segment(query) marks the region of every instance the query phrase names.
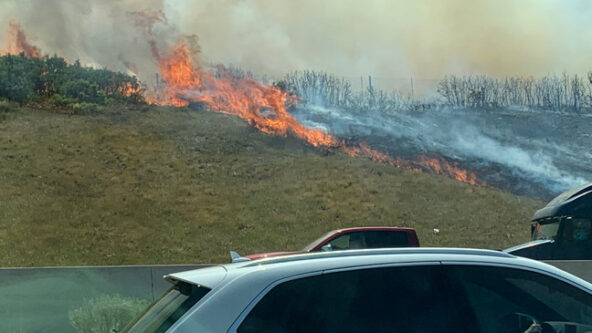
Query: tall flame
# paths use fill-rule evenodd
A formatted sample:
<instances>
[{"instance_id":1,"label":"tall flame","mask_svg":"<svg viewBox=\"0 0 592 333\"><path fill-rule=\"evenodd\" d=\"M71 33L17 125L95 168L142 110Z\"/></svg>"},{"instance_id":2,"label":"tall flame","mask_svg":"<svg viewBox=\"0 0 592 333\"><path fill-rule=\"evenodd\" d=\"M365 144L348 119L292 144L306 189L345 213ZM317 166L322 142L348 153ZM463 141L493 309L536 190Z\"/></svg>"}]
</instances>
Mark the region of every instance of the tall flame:
<instances>
[{"instance_id":1,"label":"tall flame","mask_svg":"<svg viewBox=\"0 0 592 333\"><path fill-rule=\"evenodd\" d=\"M296 103L296 98L274 86L266 85L250 78L238 78L226 73L222 67L219 78L194 63L191 58L191 53L186 42L181 42L173 48L172 52L167 57L159 57L158 64L162 78L165 83L164 94L152 101L158 104L168 104L178 106L185 106L192 102L200 102L205 104L213 111L235 115L244 119L251 125L266 133L284 136L291 134L306 141L313 146L334 147L341 144L336 138L319 130L309 129L298 122L287 110L287 106Z\"/></svg>"},{"instance_id":2,"label":"tall flame","mask_svg":"<svg viewBox=\"0 0 592 333\"><path fill-rule=\"evenodd\" d=\"M135 94L141 94L142 92L142 87L139 85L135 85L135 86L131 83L127 83L119 88L119 92L128 97L129 97Z\"/></svg>"},{"instance_id":3,"label":"tall flame","mask_svg":"<svg viewBox=\"0 0 592 333\"><path fill-rule=\"evenodd\" d=\"M164 88L154 96L150 96L147 100L151 103L178 106L186 106L193 102L205 103L210 110L238 116L244 119L251 125L266 133L283 136L290 134L304 140L315 147L339 148L352 156L364 156L376 161L411 170L425 170L437 174L445 175L466 183L473 184L479 183L475 174L462 169L452 163L421 155L415 160L397 159L373 149L365 143L348 144L331 135L315 129L309 129L297 121L288 111L288 107L297 103L297 98L274 86L267 85L250 78L239 78L230 74L221 66L217 77L205 70L192 60L192 55L186 42L179 42L166 57L157 52L154 57L158 64L161 76L165 84Z\"/></svg>"},{"instance_id":4,"label":"tall flame","mask_svg":"<svg viewBox=\"0 0 592 333\"><path fill-rule=\"evenodd\" d=\"M0 49L0 55L10 54L15 55L23 53L26 57L35 57L39 58L42 56L41 51L39 48L29 43L26 35L22 29L19 24L11 21L9 24L9 28L6 34L5 41L5 46Z\"/></svg>"}]
</instances>

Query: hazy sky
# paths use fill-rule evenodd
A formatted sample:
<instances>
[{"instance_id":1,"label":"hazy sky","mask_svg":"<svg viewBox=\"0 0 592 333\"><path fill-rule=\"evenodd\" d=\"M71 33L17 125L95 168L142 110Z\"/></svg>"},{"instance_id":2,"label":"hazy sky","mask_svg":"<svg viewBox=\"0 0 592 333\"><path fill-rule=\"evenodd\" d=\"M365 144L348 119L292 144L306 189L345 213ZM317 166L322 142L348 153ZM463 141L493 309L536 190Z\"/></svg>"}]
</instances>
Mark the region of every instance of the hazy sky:
<instances>
[{"instance_id":1,"label":"hazy sky","mask_svg":"<svg viewBox=\"0 0 592 333\"><path fill-rule=\"evenodd\" d=\"M295 69L325 70L334 74L352 77L371 74L377 77L407 78L436 78L448 73L462 74L475 73L497 76L514 75L542 75L550 73L584 73L592 68L592 1L578 0L563 1L537 0L400 0L152 0L0 0L0 27L7 27L10 20L20 23L36 45L47 53L57 53L72 59L79 58L86 63L122 68L121 58L135 62L139 68L150 68L151 60L145 39L128 12L163 9L170 26L156 29L163 45L175 43L176 33L198 35L204 62L239 65L262 74L278 76Z\"/></svg>"}]
</instances>

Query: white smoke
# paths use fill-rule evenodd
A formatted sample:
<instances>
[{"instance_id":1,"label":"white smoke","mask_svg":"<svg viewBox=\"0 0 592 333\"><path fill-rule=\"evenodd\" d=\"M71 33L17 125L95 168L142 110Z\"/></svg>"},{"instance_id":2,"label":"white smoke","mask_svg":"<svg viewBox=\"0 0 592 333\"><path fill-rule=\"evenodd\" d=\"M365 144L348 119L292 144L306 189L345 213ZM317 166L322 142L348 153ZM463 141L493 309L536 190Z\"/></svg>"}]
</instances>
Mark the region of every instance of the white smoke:
<instances>
[{"instance_id":1,"label":"white smoke","mask_svg":"<svg viewBox=\"0 0 592 333\"><path fill-rule=\"evenodd\" d=\"M308 127L322 129L332 134L344 137L354 136L384 138L386 142L404 144L418 154L430 152L436 152L452 159L482 164L494 163L501 164L518 177L542 184L552 193L557 193L589 182L592 178L592 156L585 150L592 140L588 139L579 144L569 138L574 134L569 130L562 132L541 132L539 138L531 133L521 133L519 126L532 127L534 133L541 128L541 123L547 122L548 114L542 113L533 113L527 120L509 115L502 119L500 113L488 114L480 110L465 111L441 109L415 113L385 113L377 112L363 113L315 105L302 105L295 113L296 118ZM390 152L400 151L400 147L384 147ZM396 137L399 140L388 140ZM552 142L558 139L559 143Z\"/></svg>"},{"instance_id":2,"label":"white smoke","mask_svg":"<svg viewBox=\"0 0 592 333\"><path fill-rule=\"evenodd\" d=\"M503 144L491 137L486 136L477 128L470 124L465 124L455 132L454 139L449 144L451 149L468 158L477 158L486 161L490 161L502 164L529 178L543 182L552 192L561 192L567 189L584 184L590 182L582 177L570 174L569 170L562 170L556 165L552 156L541 150L535 151L529 151L522 147L511 145ZM514 138L520 140L525 138Z\"/></svg>"}]
</instances>

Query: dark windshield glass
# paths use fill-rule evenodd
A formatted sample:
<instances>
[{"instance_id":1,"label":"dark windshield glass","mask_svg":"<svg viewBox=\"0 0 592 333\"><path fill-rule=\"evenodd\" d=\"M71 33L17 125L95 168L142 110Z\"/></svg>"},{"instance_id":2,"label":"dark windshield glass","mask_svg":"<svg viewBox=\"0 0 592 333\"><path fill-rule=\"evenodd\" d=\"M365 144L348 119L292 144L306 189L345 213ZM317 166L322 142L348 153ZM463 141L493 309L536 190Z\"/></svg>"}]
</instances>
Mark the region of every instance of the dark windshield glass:
<instances>
[{"instance_id":1,"label":"dark windshield glass","mask_svg":"<svg viewBox=\"0 0 592 333\"><path fill-rule=\"evenodd\" d=\"M402 231L368 231L364 233L367 248L377 248L400 247L405 247L409 246L409 241L407 233Z\"/></svg>"},{"instance_id":2,"label":"dark windshield glass","mask_svg":"<svg viewBox=\"0 0 592 333\"><path fill-rule=\"evenodd\" d=\"M521 318L537 323L543 327L556 329L549 332L569 332L568 327L572 327L574 332L589 332L592 328L592 296L588 293L569 284L542 274L510 268L491 267L450 266L446 268L452 276L462 287L457 300L458 304L462 303L461 298L466 296L467 306L475 316L482 332L513 332L518 330L509 330ZM526 331L525 327L520 332ZM539 332L548 332L543 330Z\"/></svg>"},{"instance_id":3,"label":"dark windshield glass","mask_svg":"<svg viewBox=\"0 0 592 333\"><path fill-rule=\"evenodd\" d=\"M532 239L535 240L556 240L557 234L559 227L560 222L558 219L553 222L542 224L538 222L535 222L534 231Z\"/></svg>"},{"instance_id":4,"label":"dark windshield glass","mask_svg":"<svg viewBox=\"0 0 592 333\"><path fill-rule=\"evenodd\" d=\"M206 294L210 289L182 282L177 282L174 286L167 291L146 310L143 314L139 316L137 320L129 325L124 331L131 333L157 333L164 332L169 328L184 314Z\"/></svg>"},{"instance_id":5,"label":"dark windshield glass","mask_svg":"<svg viewBox=\"0 0 592 333\"><path fill-rule=\"evenodd\" d=\"M253 308L239 327L237 331L241 333L276 332L294 333L301 332L474 332L468 323L461 319L451 302L452 298L448 291L439 266L425 266L423 267L392 267L331 273L289 281L275 287Z\"/></svg>"}]
</instances>

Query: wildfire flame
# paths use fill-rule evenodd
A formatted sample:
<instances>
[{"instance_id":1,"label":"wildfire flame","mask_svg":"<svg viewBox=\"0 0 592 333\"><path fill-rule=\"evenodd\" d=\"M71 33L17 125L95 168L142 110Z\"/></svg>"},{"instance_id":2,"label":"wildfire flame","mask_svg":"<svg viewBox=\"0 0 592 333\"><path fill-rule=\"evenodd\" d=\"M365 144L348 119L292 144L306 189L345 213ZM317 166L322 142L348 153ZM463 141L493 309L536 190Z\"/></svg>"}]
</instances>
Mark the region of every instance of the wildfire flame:
<instances>
[{"instance_id":1,"label":"wildfire flame","mask_svg":"<svg viewBox=\"0 0 592 333\"><path fill-rule=\"evenodd\" d=\"M288 111L289 106L297 103L297 98L274 86L267 85L250 78L238 78L230 74L221 67L217 68L220 75L216 76L205 70L193 61L187 43L181 42L172 49L169 55L163 56L158 52L155 57L163 80L165 84L163 90L147 100L153 103L163 105L186 106L193 102L205 103L211 111L235 115L243 118L251 125L266 133L283 136L290 134L304 140L315 147L339 148L352 156L364 156L378 162L413 170L423 170L442 175L446 175L460 181L475 185L479 183L475 174L460 168L453 163L421 155L415 160L395 159L388 155L373 149L363 142L348 145L342 140L316 129L309 129L297 121Z\"/></svg>"},{"instance_id":2,"label":"wildfire flame","mask_svg":"<svg viewBox=\"0 0 592 333\"><path fill-rule=\"evenodd\" d=\"M12 22L9 22L9 27L5 39L5 47L0 49L0 55L10 54L14 55L23 54L28 57L35 57L39 58L42 57L41 50L37 47L29 43L26 35L18 23Z\"/></svg>"},{"instance_id":3,"label":"wildfire flame","mask_svg":"<svg viewBox=\"0 0 592 333\"><path fill-rule=\"evenodd\" d=\"M394 164L398 167L420 171L428 171L435 174L448 176L459 181L474 185L487 185L483 182L479 181L475 173L459 168L455 163L449 162L443 159L438 159L433 157L429 157L425 155L420 155L414 160L407 160L398 158Z\"/></svg>"},{"instance_id":4,"label":"wildfire flame","mask_svg":"<svg viewBox=\"0 0 592 333\"><path fill-rule=\"evenodd\" d=\"M121 87L119 90L122 94L128 97L134 94L140 94L142 93L142 89L140 85L138 85L134 86L133 84L128 82L128 83Z\"/></svg>"},{"instance_id":5,"label":"wildfire flame","mask_svg":"<svg viewBox=\"0 0 592 333\"><path fill-rule=\"evenodd\" d=\"M275 86L264 84L251 78L240 78L233 75L222 66L218 67L217 76L206 70L192 57L199 51L195 38L180 42L172 48L169 54L163 56L152 35L152 23L167 21L161 12L153 13L137 13L136 20L147 28L146 32L154 60L157 62L163 85L157 84L157 89L144 97L151 104L179 106L186 106L193 102L203 103L212 111L234 115L246 120L250 125L266 133L282 136L292 135L305 141L315 147L324 147L332 149L341 149L351 156L364 156L378 162L412 170L425 171L447 176L471 184L481 184L474 173L461 169L454 163L441 159L421 155L415 160L396 159L386 154L373 149L364 142L350 144L320 130L307 128L296 120L288 111L289 106L297 104L297 98ZM0 55L9 54L23 54L28 57L41 57L41 50L28 42L26 35L18 23L10 22L6 40L8 45L0 50ZM130 84L122 88L120 92L127 96L142 93L142 88ZM120 59L130 71L137 75L137 70L134 64L127 61L120 54Z\"/></svg>"},{"instance_id":6,"label":"wildfire flame","mask_svg":"<svg viewBox=\"0 0 592 333\"><path fill-rule=\"evenodd\" d=\"M392 165L396 165L396 161L392 157L388 155L378 151L371 148L364 142L361 142L354 146L343 146L344 151L351 156L363 156L368 157L373 160L378 162L387 164Z\"/></svg>"},{"instance_id":7,"label":"wildfire flame","mask_svg":"<svg viewBox=\"0 0 592 333\"><path fill-rule=\"evenodd\" d=\"M157 58L158 64L165 87L162 93L151 99L152 103L179 106L185 106L192 102L204 103L213 111L235 115L244 119L251 125L266 133L284 136L291 134L306 141L316 147L338 147L341 143L336 138L319 130L309 129L298 122L287 110L287 106L296 103L296 98L274 86L263 84L251 78L236 78L220 69L220 78L198 66L191 58L191 53L188 46L184 41L175 46L168 56Z\"/></svg>"}]
</instances>

